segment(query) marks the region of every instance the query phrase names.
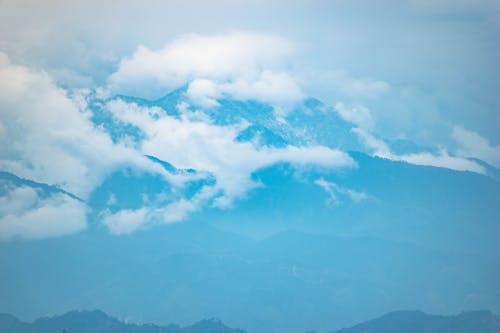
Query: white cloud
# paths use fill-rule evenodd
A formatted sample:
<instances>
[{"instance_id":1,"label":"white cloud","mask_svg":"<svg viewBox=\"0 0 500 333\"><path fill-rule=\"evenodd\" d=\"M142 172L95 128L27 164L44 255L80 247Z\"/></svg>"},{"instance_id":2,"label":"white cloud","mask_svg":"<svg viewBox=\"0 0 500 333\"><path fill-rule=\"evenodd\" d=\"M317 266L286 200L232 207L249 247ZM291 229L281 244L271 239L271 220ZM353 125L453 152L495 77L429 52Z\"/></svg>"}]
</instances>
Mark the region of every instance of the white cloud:
<instances>
[{"instance_id":1,"label":"white cloud","mask_svg":"<svg viewBox=\"0 0 500 333\"><path fill-rule=\"evenodd\" d=\"M194 79L189 85L186 94L189 99L196 105L204 107L209 107L218 106L219 104L217 101L217 99L220 95L219 87L217 85L214 81L206 79Z\"/></svg>"},{"instance_id":2,"label":"white cloud","mask_svg":"<svg viewBox=\"0 0 500 333\"><path fill-rule=\"evenodd\" d=\"M357 106L349 108L345 106L341 101L335 104L334 110L340 115L340 117L344 120L364 129L371 130L374 125L374 121L372 117L369 109L363 106Z\"/></svg>"},{"instance_id":3,"label":"white cloud","mask_svg":"<svg viewBox=\"0 0 500 333\"><path fill-rule=\"evenodd\" d=\"M182 176L171 175L159 165L151 161L134 148L122 143L114 143L107 132L93 124L90 118L92 114L86 108L85 97L70 99L64 90L57 87L46 73L36 71L11 63L5 54L0 53L0 136L2 143L0 147L0 170L10 172L20 177L58 186L84 199L99 185L106 176L115 170L127 166L146 172L160 174L168 181L177 186L185 180ZM62 235L78 231L86 227L86 216L84 204L63 194L53 195L47 198L41 198L36 191L28 188L21 188L10 192L0 198L2 212L1 223L1 238L20 236L26 238L38 238Z\"/></svg>"},{"instance_id":4,"label":"white cloud","mask_svg":"<svg viewBox=\"0 0 500 333\"><path fill-rule=\"evenodd\" d=\"M303 95L300 88L294 79L287 73L283 72L275 73L268 70L264 70L254 79L239 78L233 82L221 84L220 88L223 93L231 96L236 99L243 100L257 100L268 103L275 104L279 104L298 101L302 99Z\"/></svg>"},{"instance_id":5,"label":"white cloud","mask_svg":"<svg viewBox=\"0 0 500 333\"><path fill-rule=\"evenodd\" d=\"M331 168L355 166L355 162L346 153L321 146L305 147L290 146L283 148L257 147L249 142L238 142L236 138L245 125L218 126L204 121L182 117L178 119L167 115L158 108L139 107L135 104L129 104L119 100L108 102L106 108L120 121L134 125L141 129L145 134L145 138L140 144L141 153L155 156L183 169L194 169L210 173L215 176L216 184L211 190L205 189L204 194L189 201L182 200L166 207L163 212L162 221L169 222L185 219L186 214L193 212L210 199L214 199L213 205L221 208L230 206L234 200L242 197L251 189L259 185L252 181L251 174L257 170L281 162L288 162L298 166L308 164Z\"/></svg>"},{"instance_id":6,"label":"white cloud","mask_svg":"<svg viewBox=\"0 0 500 333\"><path fill-rule=\"evenodd\" d=\"M129 234L135 231L145 224L149 219L148 215L150 214L148 208L141 208L136 210L123 210L113 213L108 212L104 213L102 217L102 221L108 228L111 233L118 235Z\"/></svg>"},{"instance_id":7,"label":"white cloud","mask_svg":"<svg viewBox=\"0 0 500 333\"><path fill-rule=\"evenodd\" d=\"M111 233L118 235L129 234L136 231L141 228L149 226L156 223L171 223L183 221L191 214L201 209L204 204L216 194L217 189L210 186L205 186L189 200L184 198L178 200L161 207L147 206L134 210L121 210L112 214L108 211L103 214L102 221L108 228Z\"/></svg>"},{"instance_id":8,"label":"white cloud","mask_svg":"<svg viewBox=\"0 0 500 333\"><path fill-rule=\"evenodd\" d=\"M443 147L437 155L429 152L424 152L399 155L392 153L390 147L382 140L375 137L370 133L360 128L355 128L351 130L356 134L366 147L372 151L374 156L376 156L396 161L403 161L411 164L446 168L459 171L469 171L484 174L486 173L485 168L474 161L461 157L451 156Z\"/></svg>"},{"instance_id":9,"label":"white cloud","mask_svg":"<svg viewBox=\"0 0 500 333\"><path fill-rule=\"evenodd\" d=\"M302 98L302 92L292 76L282 70L281 60L293 51L294 45L289 41L280 37L251 33L233 33L224 35L212 36L189 35L175 40L160 50L156 51L140 46L131 57L121 61L118 69L108 80L109 87L114 92L151 98L159 96L173 89L188 85L188 97L201 106L216 106L215 98L223 94L241 100L253 99L271 103L284 103L297 101Z\"/></svg>"},{"instance_id":10,"label":"white cloud","mask_svg":"<svg viewBox=\"0 0 500 333\"><path fill-rule=\"evenodd\" d=\"M18 237L29 239L52 237L70 234L78 232L86 228L86 208L85 204L62 193L53 194L48 197L42 197L35 189L25 186L7 189L6 194L0 198L0 239L3 240Z\"/></svg>"},{"instance_id":11,"label":"white cloud","mask_svg":"<svg viewBox=\"0 0 500 333\"><path fill-rule=\"evenodd\" d=\"M354 128L350 130L355 133L365 146L372 151L375 156L383 157L384 158L391 159L392 153L389 146L382 140L377 138L369 132L361 128Z\"/></svg>"},{"instance_id":12,"label":"white cloud","mask_svg":"<svg viewBox=\"0 0 500 333\"><path fill-rule=\"evenodd\" d=\"M484 174L486 173L484 167L473 161L469 160L465 158L450 156L448 152L444 149L441 149L438 155L436 155L426 152L411 154L403 155L399 156L395 155L393 159L398 159L412 164L421 165L433 166L437 167L446 168L459 171L469 171Z\"/></svg>"},{"instance_id":13,"label":"white cloud","mask_svg":"<svg viewBox=\"0 0 500 333\"><path fill-rule=\"evenodd\" d=\"M189 83L186 95L194 105L205 107L212 107L220 105L216 99L227 96L239 100L255 100L277 106L287 106L292 103L299 101L304 97L299 86L291 76L284 72L276 73L266 70L260 73L257 77L253 79L239 78L233 81L220 83L212 80L204 79L196 79Z\"/></svg>"},{"instance_id":14,"label":"white cloud","mask_svg":"<svg viewBox=\"0 0 500 333\"><path fill-rule=\"evenodd\" d=\"M0 118L2 142L0 149L0 169L11 172L21 177L59 186L85 199L97 184L109 173L120 166L129 165L153 172L162 173L168 177L161 167L153 163L136 151L123 144L115 144L104 130L93 125L90 119L91 115L81 102L69 98L65 91L55 86L48 74L34 71L25 67L12 64L5 54L0 53Z\"/></svg>"},{"instance_id":15,"label":"white cloud","mask_svg":"<svg viewBox=\"0 0 500 333\"><path fill-rule=\"evenodd\" d=\"M461 146L457 152L460 156L477 158L484 161L497 168L500 168L500 146L492 146L489 141L481 136L477 132L469 131L459 126L455 126L452 132L452 136L456 142Z\"/></svg>"},{"instance_id":16,"label":"white cloud","mask_svg":"<svg viewBox=\"0 0 500 333\"><path fill-rule=\"evenodd\" d=\"M342 198L346 198L352 201L357 202L368 199L367 193L355 191L354 190L342 187L337 184L333 182L329 182L322 178L315 180L315 184L319 186L328 193L329 197L327 201L328 204L338 204L342 203Z\"/></svg>"},{"instance_id":17,"label":"white cloud","mask_svg":"<svg viewBox=\"0 0 500 333\"><path fill-rule=\"evenodd\" d=\"M159 210L159 212L162 216L162 220L167 223L178 222L182 221L188 218L189 214L193 213L199 210L203 204L210 200L213 196L217 194L218 190L216 187L209 186L205 186L189 200L185 199L181 199L166 206Z\"/></svg>"},{"instance_id":18,"label":"white cloud","mask_svg":"<svg viewBox=\"0 0 500 333\"><path fill-rule=\"evenodd\" d=\"M120 120L137 126L148 136L141 144L142 153L155 156L183 169L193 168L197 170L210 172L216 176L218 186L223 189L226 194L232 197L237 197L245 193L248 188L253 186L249 176L255 170L281 161L299 164L316 164L328 167L352 166L354 162L348 155L340 151L320 146L310 147L298 147L290 146L281 149L268 147L256 148L252 143L235 141L239 131L243 129L242 125L224 126L218 126L201 121L183 118L177 119L164 114L160 109L141 107L118 100L107 104L108 109Z\"/></svg>"}]
</instances>

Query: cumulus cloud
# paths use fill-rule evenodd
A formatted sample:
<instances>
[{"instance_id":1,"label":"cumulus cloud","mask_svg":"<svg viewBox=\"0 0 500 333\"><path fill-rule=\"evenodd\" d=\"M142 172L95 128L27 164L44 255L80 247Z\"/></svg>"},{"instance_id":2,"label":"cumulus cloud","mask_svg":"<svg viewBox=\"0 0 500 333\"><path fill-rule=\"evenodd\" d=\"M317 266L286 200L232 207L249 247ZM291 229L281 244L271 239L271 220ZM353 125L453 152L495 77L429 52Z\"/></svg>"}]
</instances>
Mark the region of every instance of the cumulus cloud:
<instances>
[{"instance_id":1,"label":"cumulus cloud","mask_svg":"<svg viewBox=\"0 0 500 333\"><path fill-rule=\"evenodd\" d=\"M300 88L292 76L285 72L275 73L269 70L264 70L254 79L238 78L233 82L221 84L220 89L222 93L230 96L236 99L243 100L258 100L266 103L275 104L280 104L302 100L303 96Z\"/></svg>"},{"instance_id":2,"label":"cumulus cloud","mask_svg":"<svg viewBox=\"0 0 500 333\"><path fill-rule=\"evenodd\" d=\"M459 126L455 126L452 131L452 136L454 139L460 146L457 152L460 156L477 158L484 161L497 168L500 168L500 146L492 146L489 141L475 132L467 130L464 128Z\"/></svg>"},{"instance_id":3,"label":"cumulus cloud","mask_svg":"<svg viewBox=\"0 0 500 333\"><path fill-rule=\"evenodd\" d=\"M104 130L95 126L90 119L91 113L80 103L68 97L65 91L55 86L50 77L44 73L11 63L5 54L0 53L0 134L2 141L0 148L0 169L11 172L21 177L45 183L57 185L66 190L84 198L98 185L107 174L119 166L130 165L153 172L162 172L162 168L154 164L138 152L122 144L115 144Z\"/></svg>"},{"instance_id":4,"label":"cumulus cloud","mask_svg":"<svg viewBox=\"0 0 500 333\"><path fill-rule=\"evenodd\" d=\"M161 174L167 181L179 182L178 177L170 174L159 165L146 158L142 153L123 143L114 143L104 129L95 126L91 120L91 113L87 110L84 98L70 98L64 90L57 87L46 73L32 70L26 67L13 64L5 54L0 53L0 140L0 170L10 172L20 177L57 186L84 199L99 185L106 176L115 170L127 166L146 172ZM1 224L1 238L17 237L36 238L62 235L82 230L86 224L85 204L63 194L53 195L47 198L38 196L38 191L23 188L11 191L0 198L2 211Z\"/></svg>"},{"instance_id":5,"label":"cumulus cloud","mask_svg":"<svg viewBox=\"0 0 500 333\"><path fill-rule=\"evenodd\" d=\"M474 161L462 157L452 156L443 148L440 149L439 154L433 154L429 152L424 152L398 155L393 153L388 145L382 140L377 138L367 131L360 128L351 129L359 138L368 149L372 151L373 155L395 161L403 161L411 164L438 167L461 171L469 171L483 174L487 173L484 167Z\"/></svg>"},{"instance_id":6,"label":"cumulus cloud","mask_svg":"<svg viewBox=\"0 0 500 333\"><path fill-rule=\"evenodd\" d=\"M0 136L5 144L0 147L0 169L11 172L21 177L58 186L85 199L106 176L115 170L127 166L161 175L174 186L181 186L183 182L143 155L152 155L169 162L182 169L194 169L214 175L217 184L208 187L189 199L179 199L162 207L144 207L135 211L123 211L112 214L108 212L102 215L103 221L114 233L128 233L141 227L145 221L173 222L182 220L205 204L223 208L232 206L233 202L258 185L251 180L251 174L256 170L280 162L288 162L297 165L313 164L328 167L354 166L354 161L344 152L319 146L274 148L258 147L253 143L236 141L237 134L248 124L238 124L230 126L215 126L207 118L184 115L179 119L168 116L160 109L140 107L120 101L109 102L106 107L120 122L138 127L146 135L138 147L113 141L104 128L95 126L91 119L92 113L87 109L86 94L69 97L66 91L56 86L48 74L11 63L6 55L0 54ZM158 54L141 48L132 59L124 61L116 74L109 81L116 83L122 73L140 74L163 73L156 68L148 72L147 63L139 63L143 55L159 61L156 65L163 66L166 59L167 70L174 71L160 80L171 80L170 74L181 81L191 80L187 92L189 98L207 106L215 105L218 95L230 95L239 99L258 99L263 101L281 103L301 97L301 93L291 76L283 72L265 69L282 56L290 52L292 45L281 38L247 34L238 34L219 37L190 36L176 41ZM40 200L39 213L57 206L51 201ZM191 79L202 74L207 79ZM199 50L205 50L204 56L200 57Z\"/></svg>"},{"instance_id":7,"label":"cumulus cloud","mask_svg":"<svg viewBox=\"0 0 500 333\"><path fill-rule=\"evenodd\" d=\"M221 94L220 90L218 86L214 81L206 79L194 79L189 85L186 94L189 99L197 106L208 107L218 106L217 98L219 98Z\"/></svg>"},{"instance_id":8,"label":"cumulus cloud","mask_svg":"<svg viewBox=\"0 0 500 333\"><path fill-rule=\"evenodd\" d=\"M65 194L61 193L53 194L47 197L42 196L36 189L25 186L12 188L7 189L6 193L0 198L0 239L4 240L16 237L28 239L42 238L66 235L78 232L86 228L87 224L86 219L86 210L87 208L85 204Z\"/></svg>"},{"instance_id":9,"label":"cumulus cloud","mask_svg":"<svg viewBox=\"0 0 500 333\"><path fill-rule=\"evenodd\" d=\"M328 201L327 199L327 204L338 204L342 203L342 199L348 199L352 201L357 202L368 199L367 193L355 191L351 189L345 188L333 182L329 182L322 178L315 180L315 184L321 187L329 196Z\"/></svg>"},{"instance_id":10,"label":"cumulus cloud","mask_svg":"<svg viewBox=\"0 0 500 333\"><path fill-rule=\"evenodd\" d=\"M293 102L302 98L302 92L292 76L282 69L282 59L293 51L294 45L289 41L280 37L251 33L233 33L224 35L214 36L189 35L175 40L156 52L141 45L130 58L123 59L120 63L118 69L108 80L109 87L114 92L151 98L159 96L173 89L188 85L188 97L201 106L216 106L216 98L221 95L228 95L237 99L253 99L271 103Z\"/></svg>"}]
</instances>

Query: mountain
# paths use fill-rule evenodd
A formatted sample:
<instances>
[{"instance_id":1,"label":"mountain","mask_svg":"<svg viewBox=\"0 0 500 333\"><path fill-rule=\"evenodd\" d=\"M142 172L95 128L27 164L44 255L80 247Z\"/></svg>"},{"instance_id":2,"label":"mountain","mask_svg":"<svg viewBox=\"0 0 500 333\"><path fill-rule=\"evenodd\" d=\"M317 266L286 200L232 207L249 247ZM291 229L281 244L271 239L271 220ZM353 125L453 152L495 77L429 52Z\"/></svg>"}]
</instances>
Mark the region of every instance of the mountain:
<instances>
[{"instance_id":1,"label":"mountain","mask_svg":"<svg viewBox=\"0 0 500 333\"><path fill-rule=\"evenodd\" d=\"M242 330L229 328L220 321L215 319L207 320L203 320L189 326L181 327L177 325L159 326L148 324L139 325L123 322L107 315L101 311L72 311L59 316L47 317L38 319L31 323L25 323L12 316L5 314L0 314L0 333L52 333L56 332L79 333L181 333L246 333Z\"/></svg>"},{"instance_id":2,"label":"mountain","mask_svg":"<svg viewBox=\"0 0 500 333\"><path fill-rule=\"evenodd\" d=\"M110 111L105 107L108 102L119 101L136 104L141 107L155 107L161 110L170 117L181 118L185 111L195 111L204 115L215 125L227 125L238 124L243 122L248 124L248 128L243 130L237 140L246 141L258 139L262 145L280 147L288 144L301 145L314 143L346 150L363 150L363 146L359 142L357 137L351 130L353 125L343 120L334 109L325 105L319 100L312 98L307 99L286 111L286 122L280 121L275 108L271 105L252 100L243 101L227 98L217 99L218 105L201 110L195 106L190 105L186 93L187 89L185 87L173 91L156 100L149 100L130 96L118 95L106 100L91 98L88 103L93 115L92 120L96 125L104 127L111 135L113 139L118 140L126 136L140 138L141 134L138 129L116 120ZM180 106L187 107L183 111Z\"/></svg>"},{"instance_id":3,"label":"mountain","mask_svg":"<svg viewBox=\"0 0 500 333\"><path fill-rule=\"evenodd\" d=\"M399 333L403 332L408 333L496 333L500 332L500 317L495 315L488 311L475 311L462 313L456 316L443 316L431 315L418 311L400 311L387 314L381 317L349 328L339 330L334 333Z\"/></svg>"},{"instance_id":4,"label":"mountain","mask_svg":"<svg viewBox=\"0 0 500 333\"><path fill-rule=\"evenodd\" d=\"M6 193L9 188L23 187L24 186L32 188L36 190L44 197L49 196L53 194L63 194L68 196L79 201L83 201L73 194L63 190L59 187L42 183L37 182L19 177L13 174L8 172L0 171L0 197Z\"/></svg>"},{"instance_id":5,"label":"mountain","mask_svg":"<svg viewBox=\"0 0 500 333\"><path fill-rule=\"evenodd\" d=\"M500 180L470 172L462 172L441 168L413 165L370 156L357 152L350 152L358 167L352 170L332 171L318 169L296 170L288 164L279 164L259 170L253 174L253 179L264 186L255 189L232 210L206 210L205 215L207 220L214 221L214 225L236 232L248 233L259 237L292 227L309 232L322 232L356 236L369 236L419 244L426 247L462 252L473 252L496 259L500 250L498 236L500 229Z\"/></svg>"},{"instance_id":6,"label":"mountain","mask_svg":"<svg viewBox=\"0 0 500 333\"><path fill-rule=\"evenodd\" d=\"M115 120L105 104L118 100L147 107L156 107L170 117L181 118L184 111L202 113L210 123L220 125L246 123L235 139L239 141L250 141L260 146L283 147L290 145L308 146L318 144L347 151L358 167L334 170L310 166L298 168L294 165L279 163L254 171L251 177L256 187L234 203L234 209L218 209L209 203L200 211L190 216L191 220L205 220L219 228L248 236L261 238L288 228L300 229L309 232L324 232L358 236L372 236L413 243L428 247L457 251L473 251L485 256L495 257L500 250L497 236L500 231L500 184L499 171L483 162L475 161L487 170L487 175L412 164L370 156L353 131L353 125L341 118L338 112L314 98L309 98L284 113L285 121L279 121L276 111L272 106L254 101L240 101L227 98L218 99L216 106L199 110L193 106L187 106L186 87L171 92L156 101L127 96L115 96L108 100L91 100L90 106L94 115L94 122L116 136L141 137L137 130ZM205 185L212 186L221 180L191 168L190 174L199 176L196 181L191 182L183 189L173 189L162 177L119 170L108 177L92 194L89 200L92 210L91 216L95 221L105 211L116 212L123 209L139 209L144 199L162 198L158 205L166 205L182 198L190 199ZM386 142L396 154L411 154L421 152L435 153L434 149L401 139ZM167 160L163 161L154 156L148 156L151 160L163 166L166 170L177 174L187 170L179 170Z\"/></svg>"},{"instance_id":7,"label":"mountain","mask_svg":"<svg viewBox=\"0 0 500 333\"><path fill-rule=\"evenodd\" d=\"M189 200L205 185L213 186L219 180L208 172L180 167L152 155L146 156L173 175L190 177L184 188L175 188L159 175L139 172L126 168L110 173L87 199L89 225L84 231L66 237L34 240L12 239L0 242L0 310L31 320L48 313L63 313L71 309L100 309L116 317L162 324L178 322L184 325L202 318L220 318L231 327L243 327L251 333L301 333L311 329L326 331L348 326L396 309L418 308L431 313L454 313L481 308L500 312L500 209L500 177L411 164L375 157L363 152L351 130L352 126L318 100L309 99L286 115L286 122L277 122L274 108L262 103L222 99L218 106L203 111L213 124L249 123L234 139L271 147L316 144L347 150L357 166L350 169L335 170L311 166L298 167L287 163L277 163L254 171L250 178L258 185L225 210L206 203L180 223L156 225L129 235L111 235L102 222L102 214L140 208L146 203L163 207L182 198ZM141 137L140 130L115 121L104 105L107 101L90 102L94 122L109 131L114 139ZM62 193L72 196L55 186L33 182L7 173L0 173L0 196L17 187L32 187L40 197ZM171 117L181 117L179 106L185 98L182 88L154 102L120 95L113 98L146 106L158 107ZM410 153L427 149L402 140L390 144L396 152Z\"/></svg>"}]
</instances>

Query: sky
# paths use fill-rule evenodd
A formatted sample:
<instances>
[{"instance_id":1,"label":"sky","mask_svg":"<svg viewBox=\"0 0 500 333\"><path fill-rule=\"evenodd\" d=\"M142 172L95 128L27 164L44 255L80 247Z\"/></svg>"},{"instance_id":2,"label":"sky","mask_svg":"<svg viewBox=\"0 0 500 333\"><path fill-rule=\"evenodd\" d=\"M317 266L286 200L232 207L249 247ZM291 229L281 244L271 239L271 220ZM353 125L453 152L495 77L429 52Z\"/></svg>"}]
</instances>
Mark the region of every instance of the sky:
<instances>
[{"instance_id":1,"label":"sky","mask_svg":"<svg viewBox=\"0 0 500 333\"><path fill-rule=\"evenodd\" d=\"M169 204L109 213L102 218L111 231L118 233L134 231L145 220L180 221L210 199L214 207L229 207L258 185L249 176L258 169L281 162L337 168L357 168L347 151L322 143L294 144L279 148L236 142L237 134L249 124L215 124L197 111L218 107L222 97L242 101L254 100L273 107L277 123L286 124L289 110L308 97L318 98L353 127L352 132L371 155L392 160L486 174L485 166L469 158L479 159L496 168L500 167L500 101L497 95L500 78L497 60L500 56L500 5L494 1L363 1L215 1L148 1L137 3L126 1L51 1L1 0L0 5L0 139L0 168L24 178L57 186L85 201L110 174L123 167L157 175L166 182L180 188L200 175L172 175L145 156L152 155L183 169L192 169L215 176L217 185L204 187L191 199L180 198ZM64 214L72 214L75 224L60 232L69 233L85 228L85 204L63 194L46 198L26 188L8 190L2 215L5 239L17 235L46 235L30 229L38 214L56 214L57 207L68 207ZM108 98L119 94L152 99L160 98L168 92L184 87L189 102L178 106L184 116L179 119L162 115L158 108L141 106ZM101 98L105 109L118 123L137 128L146 136L143 140L130 137L116 141L107 129L92 122L89 98ZM388 143L399 139L409 140L428 150L416 153L395 153ZM48 227L59 236L58 225Z\"/></svg>"}]
</instances>

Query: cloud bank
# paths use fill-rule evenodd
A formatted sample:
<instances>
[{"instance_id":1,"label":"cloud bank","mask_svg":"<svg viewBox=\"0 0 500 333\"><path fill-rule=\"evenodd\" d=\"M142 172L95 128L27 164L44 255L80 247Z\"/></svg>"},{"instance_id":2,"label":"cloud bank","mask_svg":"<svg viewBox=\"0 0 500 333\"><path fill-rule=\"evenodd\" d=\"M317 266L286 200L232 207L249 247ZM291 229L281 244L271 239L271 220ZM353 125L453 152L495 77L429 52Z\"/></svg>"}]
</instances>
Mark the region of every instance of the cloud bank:
<instances>
[{"instance_id":1,"label":"cloud bank","mask_svg":"<svg viewBox=\"0 0 500 333\"><path fill-rule=\"evenodd\" d=\"M416 165L440 167L458 171L469 171L482 174L486 174L485 168L476 162L460 156L451 156L446 149L441 148L439 154L435 154L428 152L423 152L399 155L392 152L389 146L381 139L377 138L369 132L361 128L353 128L352 131L358 136L360 140L372 153L375 156L395 161L401 161Z\"/></svg>"},{"instance_id":2,"label":"cloud bank","mask_svg":"<svg viewBox=\"0 0 500 333\"><path fill-rule=\"evenodd\" d=\"M0 240L11 239L9 238L18 237L26 239L31 239L61 236L78 232L87 228L86 213L87 209L85 204L64 194L59 193L46 197L41 196L38 191L30 187L24 186L10 189L0 197Z\"/></svg>"},{"instance_id":3,"label":"cloud bank","mask_svg":"<svg viewBox=\"0 0 500 333\"><path fill-rule=\"evenodd\" d=\"M195 34L185 35L157 49L140 46L128 57L123 58L118 62L116 71L107 78L103 87L94 87L101 93L69 92L57 85L49 73L13 63L6 55L0 52L0 138L3 144L0 148L0 170L8 171L21 177L57 186L86 200L108 175L125 167L163 177L166 182L177 190L182 190L191 176L178 176L144 156L153 156L180 169L191 169L214 178L214 183L202 185L192 197L177 197L174 201L151 204L146 202L140 208L101 212L100 218L112 233L125 234L153 224L177 222L206 207L228 208L255 188L263 185L252 180L252 174L258 170L283 161L299 168L308 165L330 168L356 167L356 163L345 153L337 149L313 144L295 146L290 145L279 148L263 146L253 141L242 142L237 140L238 135L251 124L244 122L218 126L202 111L219 106L219 100L226 98L242 101L253 100L274 106L277 124L285 126L287 113L280 111L303 100L305 96L298 78L287 62L297 46L289 40L275 35L240 32L221 35L204 36ZM376 135L379 126L368 107L356 102L358 98L364 102L378 100L395 89L390 83L365 77L353 77L346 71L325 71L317 82L329 82L328 88L348 97L349 103L336 102L333 110L345 121L356 126L352 131L373 155L393 160L485 174L485 168L468 157L476 157L498 167L500 163L500 148L492 144L478 134L458 126L453 129L452 137L460 148L452 155L444 148L438 153L424 152L408 154L395 154L387 143ZM86 227L86 204L62 194L46 197L31 188L10 188L1 199L7 208L1 212L2 238L21 237L32 238L76 232ZM146 107L117 98L105 99L118 94L137 96L153 99L177 88L185 88L186 103L177 105L178 116L171 116L158 107ZM108 112L117 124L133 127L142 133L137 139L113 140L105 126L97 126L93 119L94 115L88 104L91 98L98 98L103 111ZM356 201L366 199L365 195L320 179L316 183L330 195L332 203L341 197ZM36 223L36 218L45 218L47 225ZM57 210L64 210L68 215L58 215ZM64 219L71 221L61 226Z\"/></svg>"},{"instance_id":4,"label":"cloud bank","mask_svg":"<svg viewBox=\"0 0 500 333\"><path fill-rule=\"evenodd\" d=\"M460 126L455 126L452 131L452 135L454 139L460 146L458 152L461 156L477 158L484 161L497 168L500 168L500 145L496 146L491 145L489 141L475 132L467 130Z\"/></svg>"},{"instance_id":5,"label":"cloud bank","mask_svg":"<svg viewBox=\"0 0 500 333\"><path fill-rule=\"evenodd\" d=\"M216 98L225 95L236 99L245 100L251 99L269 103L285 103L300 100L303 96L300 87L292 76L286 72L283 63L285 57L290 55L295 48L292 42L280 37L253 33L234 33L214 36L188 35L177 39L158 50L152 50L140 45L132 56L121 61L117 71L110 76L108 84L112 92L122 94L151 98L159 97L167 92L188 85L188 95L194 103L205 107L216 105Z\"/></svg>"},{"instance_id":6,"label":"cloud bank","mask_svg":"<svg viewBox=\"0 0 500 333\"><path fill-rule=\"evenodd\" d=\"M11 172L21 177L59 186L72 193L84 198L113 170L126 165L130 165L157 173L162 170L138 152L124 144L114 143L104 130L95 126L91 120L91 112L68 96L65 90L56 87L47 73L34 71L25 67L12 64L6 55L0 53L0 138L2 142L0 149L0 169Z\"/></svg>"},{"instance_id":7,"label":"cloud bank","mask_svg":"<svg viewBox=\"0 0 500 333\"><path fill-rule=\"evenodd\" d=\"M214 177L216 184L203 186L194 196L156 205L145 204L139 209L114 212L106 211L100 215L103 223L115 234L129 233L148 224L181 221L206 206L228 208L254 188L263 185L252 181L251 173L282 161L298 167L312 165L329 168L353 167L356 163L344 152L322 146L288 146L281 148L263 147L254 142L239 142L237 135L250 124L246 123L223 126L213 124L209 118L192 116L196 114L178 105L181 117L168 116L162 109L145 107L115 99L105 102L104 108L120 124L136 127L144 135L138 142L114 141L105 127L94 124L92 111L88 108L88 99L93 97L85 92L71 94L56 85L49 74L12 63L3 52L0 56L0 137L5 144L0 148L0 168L24 178L57 186L86 200L108 175L126 167L153 174L160 174L166 182L175 188L182 189L187 179L173 174L145 156L154 156L181 169L192 169ZM299 85L285 67L283 59L295 49L293 43L280 37L248 33L235 33L226 35L212 36L189 35L175 40L159 51L153 51L140 46L132 56L121 61L116 72L109 77L107 86L101 87L101 91L145 96L152 92L163 92L180 87L187 87L186 96L193 105L203 108L216 107L218 98L228 97L238 100L255 100L277 106L283 106L304 98ZM68 198L55 197L51 199L41 198L24 214L3 214L9 228L3 229L5 238L17 236L38 237L29 234L28 225L35 222L32 216L49 216L56 207L64 209L79 227L69 228L63 233L80 231L88 209L84 203ZM53 214L53 226L59 225L60 218ZM14 200L8 200L5 204L14 205Z\"/></svg>"},{"instance_id":8,"label":"cloud bank","mask_svg":"<svg viewBox=\"0 0 500 333\"><path fill-rule=\"evenodd\" d=\"M155 207L146 212L141 210L116 213L107 216L105 222L114 233L129 233L129 226L141 227L142 223L136 217L145 213L152 222L173 222L185 219L189 213L199 210L200 206L209 204L214 207L224 208L231 207L235 200L242 198L252 189L262 185L251 180L251 174L262 168L281 162L287 162L297 166L312 165L329 168L355 167L356 164L349 155L341 151L321 146L311 146L305 147L289 146L282 148L260 147L251 142L240 142L236 140L238 134L249 124L239 124L222 126L213 124L206 120L192 119L186 116L179 118L168 115L159 108L141 107L134 103L127 103L121 100L109 101L106 107L119 122L135 126L145 134L139 145L142 154L155 156L176 166L181 169L193 169L213 175L216 181L215 186L207 186L196 196L190 200L183 199L161 208ZM125 229L121 230L119 221L124 221Z\"/></svg>"},{"instance_id":9,"label":"cloud bank","mask_svg":"<svg viewBox=\"0 0 500 333\"><path fill-rule=\"evenodd\" d=\"M10 172L20 177L58 186L84 199L114 170L128 166L147 172L158 173L169 179L170 175L162 168L145 157L139 152L125 144L113 142L108 133L91 122L91 114L85 104L69 97L65 91L54 84L48 74L11 63L6 54L0 53L0 154L0 170ZM25 188L18 190L10 190L2 200L3 214L1 218L1 238L20 236L30 238L65 234L81 230L85 225L86 205L62 194L46 198L38 198L38 192ZM22 206L25 211L8 210L18 204L23 205L25 201L27 206Z\"/></svg>"}]
</instances>

